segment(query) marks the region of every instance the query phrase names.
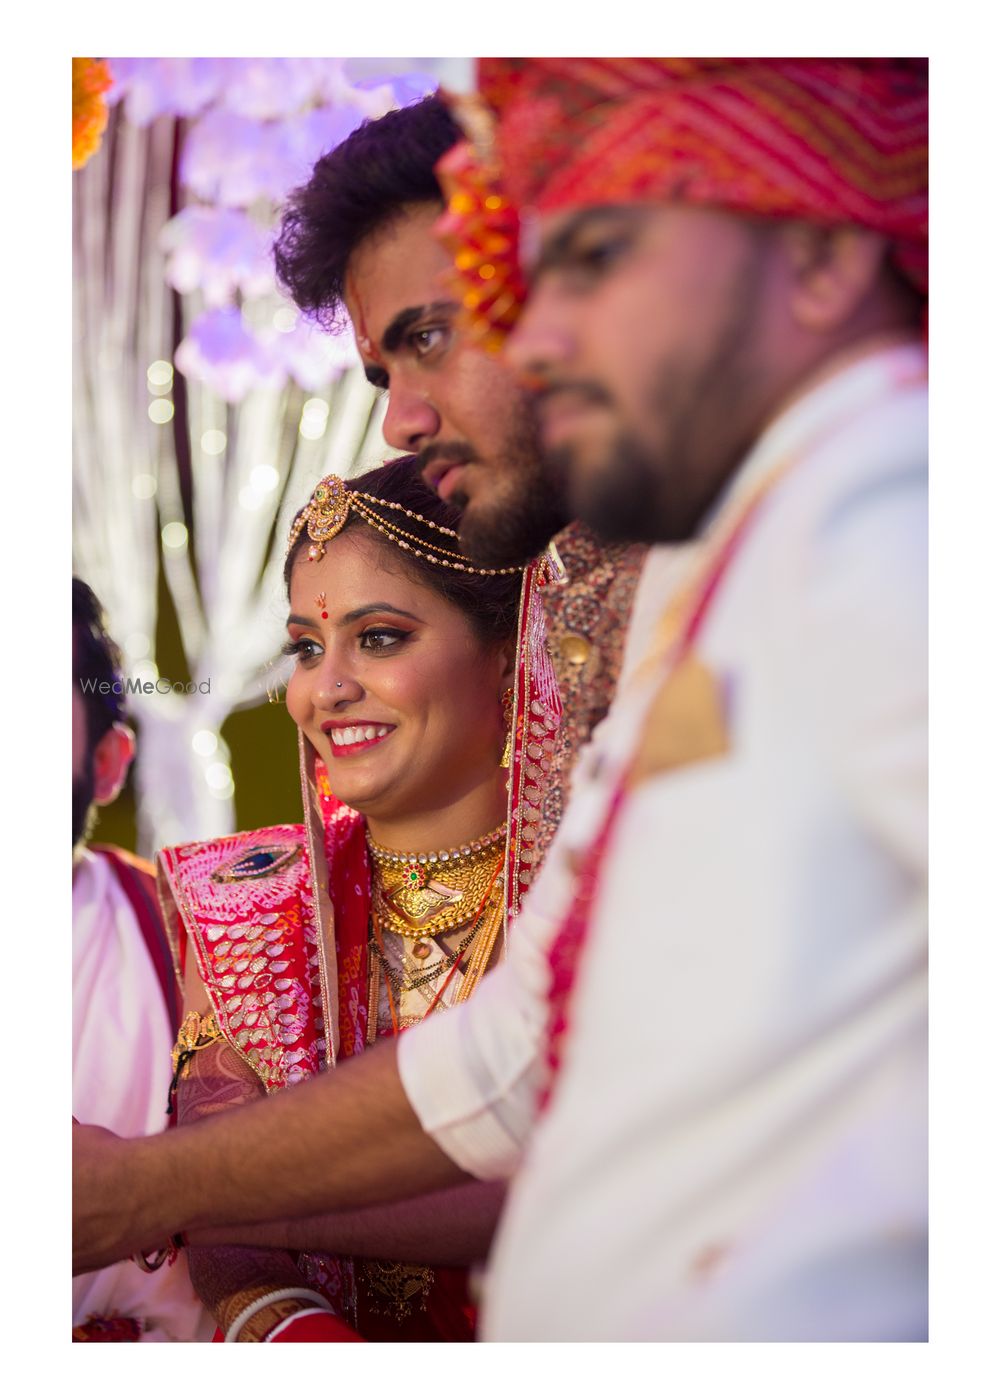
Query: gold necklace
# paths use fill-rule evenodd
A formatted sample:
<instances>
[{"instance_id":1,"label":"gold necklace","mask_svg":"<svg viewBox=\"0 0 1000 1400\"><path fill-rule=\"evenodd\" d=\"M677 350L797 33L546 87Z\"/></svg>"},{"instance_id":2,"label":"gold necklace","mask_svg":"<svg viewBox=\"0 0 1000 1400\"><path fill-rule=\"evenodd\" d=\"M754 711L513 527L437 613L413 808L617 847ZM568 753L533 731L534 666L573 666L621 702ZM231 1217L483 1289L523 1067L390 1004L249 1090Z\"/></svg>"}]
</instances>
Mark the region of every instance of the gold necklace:
<instances>
[{"instance_id":1,"label":"gold necklace","mask_svg":"<svg viewBox=\"0 0 1000 1400\"><path fill-rule=\"evenodd\" d=\"M368 1042L373 1043L379 1029L379 987L384 984L388 1012L393 1034L424 1019L438 1008L465 1000L471 995L489 963L503 921L504 901L501 854L496 862L494 878L482 901L469 922L471 929L454 950L443 950L445 956L431 968L419 970L408 968L408 944L397 936L403 968L397 969L390 960L384 938L386 932L373 917L370 923L368 1007ZM419 1016L404 1016L402 996L415 990L427 1006ZM413 944L414 957L420 959L429 954L434 942L429 939ZM443 998L459 968L463 976L449 1003Z\"/></svg>"},{"instance_id":2,"label":"gold necklace","mask_svg":"<svg viewBox=\"0 0 1000 1400\"><path fill-rule=\"evenodd\" d=\"M496 876L497 862L506 834L505 823L482 838L461 847L429 853L392 851L367 840L373 868L372 891L373 916L382 928L393 931L406 939L419 939L453 930L468 922L482 903Z\"/></svg>"}]
</instances>

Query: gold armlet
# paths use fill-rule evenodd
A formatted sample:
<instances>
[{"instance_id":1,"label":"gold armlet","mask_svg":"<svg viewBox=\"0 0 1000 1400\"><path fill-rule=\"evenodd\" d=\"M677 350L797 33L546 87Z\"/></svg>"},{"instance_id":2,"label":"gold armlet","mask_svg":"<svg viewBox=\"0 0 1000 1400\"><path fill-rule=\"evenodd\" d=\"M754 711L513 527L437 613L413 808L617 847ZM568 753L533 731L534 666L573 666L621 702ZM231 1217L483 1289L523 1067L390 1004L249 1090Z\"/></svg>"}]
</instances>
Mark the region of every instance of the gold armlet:
<instances>
[{"instance_id":1,"label":"gold armlet","mask_svg":"<svg viewBox=\"0 0 1000 1400\"><path fill-rule=\"evenodd\" d=\"M167 1113L171 1115L174 1111L176 1090L180 1079L188 1076L190 1072L190 1063L196 1052L225 1038L218 1027L214 1011L209 1010L205 1013L189 1012L182 1021L171 1055L173 1076L168 1094Z\"/></svg>"}]
</instances>

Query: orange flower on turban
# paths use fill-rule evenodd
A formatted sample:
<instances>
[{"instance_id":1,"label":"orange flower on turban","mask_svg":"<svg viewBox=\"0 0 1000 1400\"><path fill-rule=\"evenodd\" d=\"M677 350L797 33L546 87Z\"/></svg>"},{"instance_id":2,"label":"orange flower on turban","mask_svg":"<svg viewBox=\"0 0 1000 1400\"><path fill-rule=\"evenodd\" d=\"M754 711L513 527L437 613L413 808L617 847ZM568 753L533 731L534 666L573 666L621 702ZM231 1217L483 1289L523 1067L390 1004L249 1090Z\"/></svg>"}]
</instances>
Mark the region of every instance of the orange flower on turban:
<instances>
[{"instance_id":1,"label":"orange flower on turban","mask_svg":"<svg viewBox=\"0 0 1000 1400\"><path fill-rule=\"evenodd\" d=\"M103 95L112 84L112 76L105 61L92 58L74 58L72 62L73 87L72 138L72 166L74 170L81 168L97 150L108 121L107 107Z\"/></svg>"}]
</instances>

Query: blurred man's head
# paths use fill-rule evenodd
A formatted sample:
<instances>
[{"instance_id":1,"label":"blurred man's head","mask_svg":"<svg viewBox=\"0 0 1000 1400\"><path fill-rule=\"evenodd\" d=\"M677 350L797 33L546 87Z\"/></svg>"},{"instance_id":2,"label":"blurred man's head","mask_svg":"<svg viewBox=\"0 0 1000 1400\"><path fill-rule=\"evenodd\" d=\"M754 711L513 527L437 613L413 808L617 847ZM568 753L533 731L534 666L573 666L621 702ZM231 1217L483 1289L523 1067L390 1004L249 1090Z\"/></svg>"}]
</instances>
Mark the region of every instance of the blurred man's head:
<instances>
[{"instance_id":1,"label":"blurred man's head","mask_svg":"<svg viewBox=\"0 0 1000 1400\"><path fill-rule=\"evenodd\" d=\"M690 536L769 419L813 376L874 337L920 334L926 283L926 69L911 60L482 60L480 87L499 115L497 142L505 195L526 210L521 242L528 250L531 292L507 348L508 360L537 386L546 457L568 485L572 510L609 537L672 541Z\"/></svg>"},{"instance_id":2,"label":"blurred man's head","mask_svg":"<svg viewBox=\"0 0 1000 1400\"><path fill-rule=\"evenodd\" d=\"M134 751L134 737L123 719L121 656L107 632L101 606L89 586L75 576L73 580L73 675L72 710L73 818L73 848L88 838L98 807L109 804L117 797L125 781Z\"/></svg>"},{"instance_id":3,"label":"blurred man's head","mask_svg":"<svg viewBox=\"0 0 1000 1400\"><path fill-rule=\"evenodd\" d=\"M918 332L920 303L886 264L886 239L858 228L830 230L678 205L643 203L547 216L542 230L540 263L529 300L507 348L509 361L540 383L540 414L547 459L562 481L568 476L574 512L610 538L678 541L689 537L771 417L807 379L849 348L882 334Z\"/></svg>"},{"instance_id":4,"label":"blurred man's head","mask_svg":"<svg viewBox=\"0 0 1000 1400\"><path fill-rule=\"evenodd\" d=\"M440 99L433 97L365 124L318 162L310 180L289 202L275 250L277 273L300 309L330 328L347 308L369 380L389 393L384 432L389 444L418 456L417 467L445 499L463 509L462 541L467 553L486 566L527 562L568 519L561 493L542 483L535 406L508 366L470 342L455 326L459 307L443 283L450 261L431 230L444 205L433 167L462 135Z\"/></svg>"}]
</instances>

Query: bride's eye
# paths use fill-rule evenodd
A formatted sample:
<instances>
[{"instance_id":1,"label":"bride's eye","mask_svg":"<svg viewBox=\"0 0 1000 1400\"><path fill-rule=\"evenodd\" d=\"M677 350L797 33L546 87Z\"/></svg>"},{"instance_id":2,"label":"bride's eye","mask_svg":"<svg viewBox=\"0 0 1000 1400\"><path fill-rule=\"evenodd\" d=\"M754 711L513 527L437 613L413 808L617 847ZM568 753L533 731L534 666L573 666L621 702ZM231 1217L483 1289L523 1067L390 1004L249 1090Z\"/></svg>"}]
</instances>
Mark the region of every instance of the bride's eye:
<instances>
[{"instance_id":1,"label":"bride's eye","mask_svg":"<svg viewBox=\"0 0 1000 1400\"><path fill-rule=\"evenodd\" d=\"M386 627L372 627L365 630L360 636L360 645L362 649L377 653L396 649L405 641L408 634L402 630Z\"/></svg>"},{"instance_id":2,"label":"bride's eye","mask_svg":"<svg viewBox=\"0 0 1000 1400\"><path fill-rule=\"evenodd\" d=\"M303 637L298 639L285 642L281 649L283 655L290 656L299 662L311 661L321 654L322 649L317 642L307 637Z\"/></svg>"}]
</instances>

